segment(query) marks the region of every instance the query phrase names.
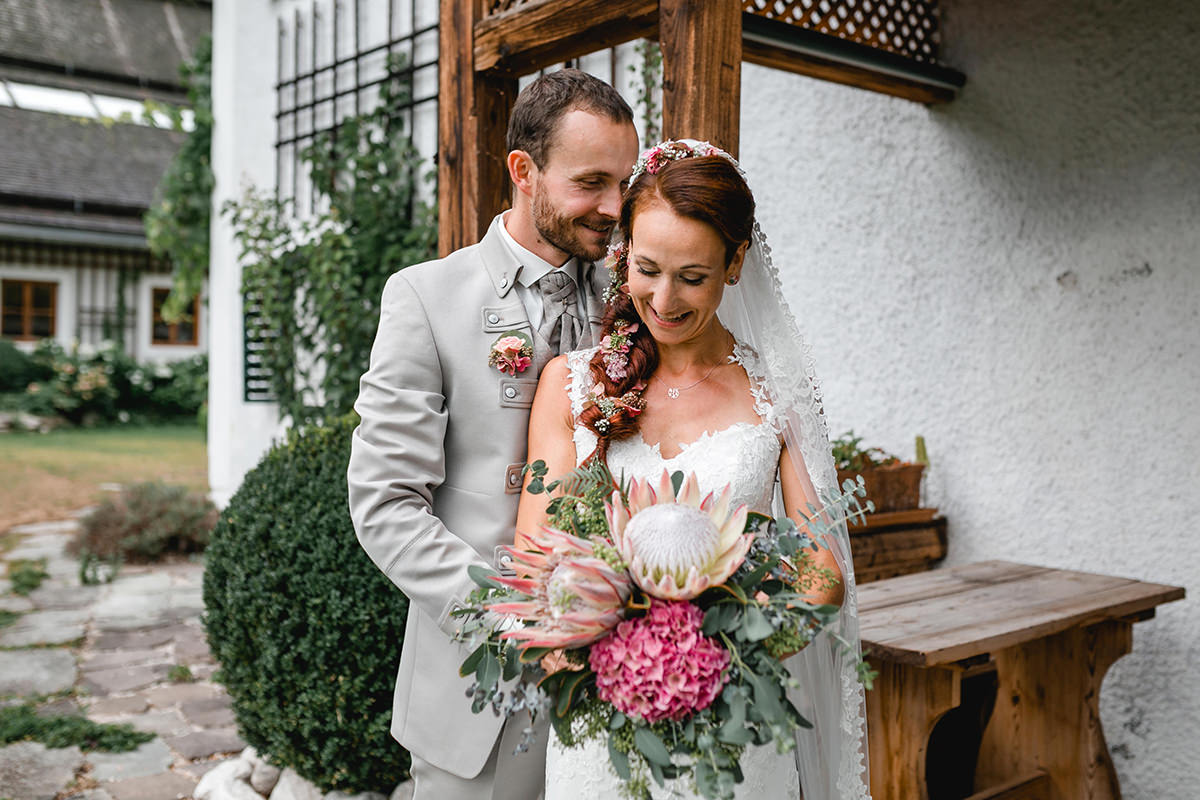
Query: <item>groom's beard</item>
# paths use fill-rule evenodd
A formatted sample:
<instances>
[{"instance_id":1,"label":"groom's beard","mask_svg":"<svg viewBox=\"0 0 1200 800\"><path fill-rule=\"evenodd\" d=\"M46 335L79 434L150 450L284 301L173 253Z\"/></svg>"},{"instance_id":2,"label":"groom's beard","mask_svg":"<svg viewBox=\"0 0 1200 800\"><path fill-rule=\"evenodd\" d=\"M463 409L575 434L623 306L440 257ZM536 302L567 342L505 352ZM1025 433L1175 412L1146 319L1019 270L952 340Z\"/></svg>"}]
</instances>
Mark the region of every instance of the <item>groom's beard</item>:
<instances>
[{"instance_id":1,"label":"groom's beard","mask_svg":"<svg viewBox=\"0 0 1200 800\"><path fill-rule=\"evenodd\" d=\"M597 215L593 218L581 219L574 219L558 214L540 186L534 191L532 203L532 215L535 228L540 236L548 243L559 250L582 261L598 261L606 255L608 243L607 238L593 246L583 241L580 237L579 226L584 222L594 228L608 227L610 231L616 221Z\"/></svg>"}]
</instances>

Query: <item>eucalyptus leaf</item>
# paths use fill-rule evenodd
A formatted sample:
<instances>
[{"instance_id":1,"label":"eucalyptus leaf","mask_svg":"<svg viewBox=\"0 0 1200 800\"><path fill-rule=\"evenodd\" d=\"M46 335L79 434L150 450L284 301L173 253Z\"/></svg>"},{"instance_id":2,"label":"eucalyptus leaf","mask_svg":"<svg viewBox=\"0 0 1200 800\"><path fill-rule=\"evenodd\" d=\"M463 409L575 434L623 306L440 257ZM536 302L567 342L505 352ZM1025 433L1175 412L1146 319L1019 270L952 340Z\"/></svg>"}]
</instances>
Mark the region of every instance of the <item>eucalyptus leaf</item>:
<instances>
[{"instance_id":1,"label":"eucalyptus leaf","mask_svg":"<svg viewBox=\"0 0 1200 800\"><path fill-rule=\"evenodd\" d=\"M609 757L615 771L620 778L625 781L629 781L631 777L631 773L628 756L616 747L615 736L609 735L607 742Z\"/></svg>"},{"instance_id":2,"label":"eucalyptus leaf","mask_svg":"<svg viewBox=\"0 0 1200 800\"><path fill-rule=\"evenodd\" d=\"M774 633L774 629L757 604L749 604L745 609L741 631L741 635L744 640L752 642L761 641Z\"/></svg>"},{"instance_id":3,"label":"eucalyptus leaf","mask_svg":"<svg viewBox=\"0 0 1200 800\"><path fill-rule=\"evenodd\" d=\"M509 657L504 661L502 676L505 681L511 681L521 673L523 665L519 658L515 656L515 652L510 652Z\"/></svg>"},{"instance_id":4,"label":"eucalyptus leaf","mask_svg":"<svg viewBox=\"0 0 1200 800\"><path fill-rule=\"evenodd\" d=\"M609 721L609 731L615 731L619 730L626 724L627 718L625 714L619 711L614 711Z\"/></svg>"},{"instance_id":5,"label":"eucalyptus leaf","mask_svg":"<svg viewBox=\"0 0 1200 800\"><path fill-rule=\"evenodd\" d=\"M468 575L475 583L484 588L494 588L496 585L492 579L499 576L497 572L489 568L476 564L468 565Z\"/></svg>"},{"instance_id":6,"label":"eucalyptus leaf","mask_svg":"<svg viewBox=\"0 0 1200 800\"><path fill-rule=\"evenodd\" d=\"M660 737L647 727L639 727L635 730L634 741L637 748L651 765L667 766L671 764L669 752Z\"/></svg>"},{"instance_id":7,"label":"eucalyptus leaf","mask_svg":"<svg viewBox=\"0 0 1200 800\"><path fill-rule=\"evenodd\" d=\"M459 673L462 677L475 673L483 657L489 646L486 642L477 647L463 662L460 666Z\"/></svg>"},{"instance_id":8,"label":"eucalyptus leaf","mask_svg":"<svg viewBox=\"0 0 1200 800\"><path fill-rule=\"evenodd\" d=\"M685 474L681 471L676 470L671 476L671 481L676 498L685 479Z\"/></svg>"},{"instance_id":9,"label":"eucalyptus leaf","mask_svg":"<svg viewBox=\"0 0 1200 800\"><path fill-rule=\"evenodd\" d=\"M486 691L490 691L496 686L501 674L501 665L494 655L487 649L483 656L477 672L478 680L481 687Z\"/></svg>"}]
</instances>

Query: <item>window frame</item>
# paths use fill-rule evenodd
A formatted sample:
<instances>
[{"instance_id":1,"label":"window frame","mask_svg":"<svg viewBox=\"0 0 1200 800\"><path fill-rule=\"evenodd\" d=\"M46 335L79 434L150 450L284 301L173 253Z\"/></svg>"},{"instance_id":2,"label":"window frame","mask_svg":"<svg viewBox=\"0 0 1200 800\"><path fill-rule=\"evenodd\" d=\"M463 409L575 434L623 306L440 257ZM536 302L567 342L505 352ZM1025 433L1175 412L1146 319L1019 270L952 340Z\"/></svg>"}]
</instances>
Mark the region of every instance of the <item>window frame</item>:
<instances>
[{"instance_id":1,"label":"window frame","mask_svg":"<svg viewBox=\"0 0 1200 800\"><path fill-rule=\"evenodd\" d=\"M192 338L188 340L179 339L178 331L179 323L167 323L162 317L161 312L162 307L171 290L167 287L151 286L149 345L155 347L195 347L199 345L200 337L200 296L195 297L192 302L191 312L192 328ZM161 339L156 337L156 329L160 324L168 326L168 339Z\"/></svg>"},{"instance_id":2,"label":"window frame","mask_svg":"<svg viewBox=\"0 0 1200 800\"><path fill-rule=\"evenodd\" d=\"M59 282L21 278L5 278L0 278L0 337L15 341L37 341L47 338L53 338L57 335L58 313ZM36 287L48 287L51 293L49 310L50 326L49 332L43 335L32 333L32 319L37 311L33 305L33 292ZM22 285L22 304L15 309L22 319L22 332L18 334L3 333L4 324L14 307L4 305L4 290L9 283Z\"/></svg>"}]
</instances>

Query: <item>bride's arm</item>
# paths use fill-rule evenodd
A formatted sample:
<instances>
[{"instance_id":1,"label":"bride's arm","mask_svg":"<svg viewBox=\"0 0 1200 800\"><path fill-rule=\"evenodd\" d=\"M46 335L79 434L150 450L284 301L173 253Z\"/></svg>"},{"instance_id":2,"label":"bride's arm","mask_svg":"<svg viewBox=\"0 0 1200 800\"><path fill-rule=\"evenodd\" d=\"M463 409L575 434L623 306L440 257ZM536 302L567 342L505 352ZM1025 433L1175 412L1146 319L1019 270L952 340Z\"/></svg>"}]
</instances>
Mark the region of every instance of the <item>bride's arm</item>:
<instances>
[{"instance_id":1,"label":"bride's arm","mask_svg":"<svg viewBox=\"0 0 1200 800\"><path fill-rule=\"evenodd\" d=\"M820 508L820 503L807 475L801 476L797 471L795 464L786 444L782 446L779 467L784 502L790 518L802 529L807 521L805 511L809 505ZM842 581L842 574L834 554L824 542L817 542L821 546L815 553L811 553L817 568L829 568L838 581L831 586L820 586L805 595L814 603L841 605L844 595L844 587ZM796 461L803 463L802 459L797 456Z\"/></svg>"},{"instance_id":2,"label":"bride's arm","mask_svg":"<svg viewBox=\"0 0 1200 800\"><path fill-rule=\"evenodd\" d=\"M548 480L558 479L576 468L576 456L573 435L574 422L567 387L570 377L566 357L558 356L547 364L540 377L530 414L527 456L529 463L540 459L546 463ZM516 545L521 546L523 532L535 531L548 520L546 509L551 497L547 493L531 494L523 490L519 504L516 525ZM525 481L526 486L532 477L527 473Z\"/></svg>"}]
</instances>

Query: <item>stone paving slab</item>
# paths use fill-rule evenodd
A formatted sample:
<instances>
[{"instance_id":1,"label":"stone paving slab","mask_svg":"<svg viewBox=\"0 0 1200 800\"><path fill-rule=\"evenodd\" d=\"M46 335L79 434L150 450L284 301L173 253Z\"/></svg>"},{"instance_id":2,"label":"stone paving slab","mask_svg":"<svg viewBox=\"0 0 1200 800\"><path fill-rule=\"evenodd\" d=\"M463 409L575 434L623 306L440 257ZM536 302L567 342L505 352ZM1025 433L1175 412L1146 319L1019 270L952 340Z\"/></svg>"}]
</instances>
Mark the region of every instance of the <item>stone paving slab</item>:
<instances>
[{"instance_id":1,"label":"stone paving slab","mask_svg":"<svg viewBox=\"0 0 1200 800\"><path fill-rule=\"evenodd\" d=\"M18 595L6 595L0 596L0 610L5 610L20 613L26 612L34 610L34 606L31 600L26 597Z\"/></svg>"},{"instance_id":2,"label":"stone paving slab","mask_svg":"<svg viewBox=\"0 0 1200 800\"><path fill-rule=\"evenodd\" d=\"M171 771L160 774L105 783L101 788L108 792L116 800L176 800L189 796L196 785L196 781L183 775Z\"/></svg>"},{"instance_id":3,"label":"stone paving slab","mask_svg":"<svg viewBox=\"0 0 1200 800\"><path fill-rule=\"evenodd\" d=\"M245 748L246 744L237 734L236 729L229 728L225 729L214 729L197 731L179 736L167 737L167 744L185 759L194 760L216 754L239 752Z\"/></svg>"},{"instance_id":4,"label":"stone paving slab","mask_svg":"<svg viewBox=\"0 0 1200 800\"><path fill-rule=\"evenodd\" d=\"M136 650L152 648L171 642L175 634L170 629L152 629L135 631L108 631L101 633L91 645L94 650L105 651L110 650L115 651Z\"/></svg>"},{"instance_id":5,"label":"stone paving slab","mask_svg":"<svg viewBox=\"0 0 1200 800\"><path fill-rule=\"evenodd\" d=\"M121 753L92 752L85 758L92 766L90 777L97 781L104 781L142 777L167 772L174 761L174 756L164 742L157 738L143 744L133 751Z\"/></svg>"},{"instance_id":6,"label":"stone paving slab","mask_svg":"<svg viewBox=\"0 0 1200 800\"><path fill-rule=\"evenodd\" d=\"M91 671L122 666L136 666L156 663L171 664L171 658L165 649L135 649L114 651L86 654L81 667L86 671Z\"/></svg>"},{"instance_id":7,"label":"stone paving slab","mask_svg":"<svg viewBox=\"0 0 1200 800\"><path fill-rule=\"evenodd\" d=\"M128 667L118 667L84 672L83 687L94 695L103 696L131 691L151 686L165 679L169 668L166 664Z\"/></svg>"},{"instance_id":8,"label":"stone paving slab","mask_svg":"<svg viewBox=\"0 0 1200 800\"><path fill-rule=\"evenodd\" d=\"M228 696L221 686L194 683L192 684L176 684L144 690L141 694L154 706L160 708L167 708L187 702L209 699L220 696Z\"/></svg>"},{"instance_id":9,"label":"stone paving slab","mask_svg":"<svg viewBox=\"0 0 1200 800\"><path fill-rule=\"evenodd\" d=\"M0 630L0 647L26 647L32 645L46 644L51 645L72 642L83 637L89 613L86 609L74 609L74 610L36 611L25 614L13 625Z\"/></svg>"},{"instance_id":10,"label":"stone paving slab","mask_svg":"<svg viewBox=\"0 0 1200 800\"><path fill-rule=\"evenodd\" d=\"M9 694L25 695L49 694L70 689L74 685L77 675L75 659L68 650L59 648L29 650L0 651L0 695Z\"/></svg>"},{"instance_id":11,"label":"stone paving slab","mask_svg":"<svg viewBox=\"0 0 1200 800\"><path fill-rule=\"evenodd\" d=\"M138 714L146 710L149 705L148 701L140 695L132 695L124 697L118 697L96 698L88 701L88 711L90 715L99 716L127 715Z\"/></svg>"},{"instance_id":12,"label":"stone paving slab","mask_svg":"<svg viewBox=\"0 0 1200 800\"><path fill-rule=\"evenodd\" d=\"M198 632L195 638L190 639L186 638L176 639L174 646L174 653L177 661L191 663L212 660L210 648L203 632Z\"/></svg>"},{"instance_id":13,"label":"stone paving slab","mask_svg":"<svg viewBox=\"0 0 1200 800\"><path fill-rule=\"evenodd\" d=\"M102 789L96 788L88 789L80 793L68 795L64 800L113 800L112 795Z\"/></svg>"},{"instance_id":14,"label":"stone paving slab","mask_svg":"<svg viewBox=\"0 0 1200 800\"><path fill-rule=\"evenodd\" d=\"M111 721L131 724L135 729L161 736L176 736L190 732L193 728L176 709L149 711L142 714L122 717Z\"/></svg>"},{"instance_id":15,"label":"stone paving slab","mask_svg":"<svg viewBox=\"0 0 1200 800\"><path fill-rule=\"evenodd\" d=\"M22 524L9 529L10 533L35 536L42 534L60 534L65 533L72 534L79 530L80 522L76 519L65 519L52 521Z\"/></svg>"},{"instance_id":16,"label":"stone paving slab","mask_svg":"<svg viewBox=\"0 0 1200 800\"><path fill-rule=\"evenodd\" d=\"M235 720L231 705L231 698L227 695L220 695L211 698L188 701L182 703L181 710L184 716L192 723L204 728L231 727L235 725Z\"/></svg>"},{"instance_id":17,"label":"stone paving slab","mask_svg":"<svg viewBox=\"0 0 1200 800\"><path fill-rule=\"evenodd\" d=\"M10 800L53 800L60 790L72 779L84 760L78 747L50 748L35 742L17 742L0 748L0 790Z\"/></svg>"},{"instance_id":18,"label":"stone paving slab","mask_svg":"<svg viewBox=\"0 0 1200 800\"><path fill-rule=\"evenodd\" d=\"M50 585L44 584L29 594L29 598L37 608L43 610L80 609L93 603L102 591L102 587L78 585L70 586Z\"/></svg>"}]
</instances>

